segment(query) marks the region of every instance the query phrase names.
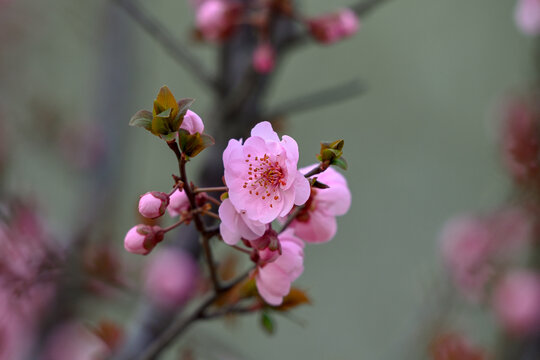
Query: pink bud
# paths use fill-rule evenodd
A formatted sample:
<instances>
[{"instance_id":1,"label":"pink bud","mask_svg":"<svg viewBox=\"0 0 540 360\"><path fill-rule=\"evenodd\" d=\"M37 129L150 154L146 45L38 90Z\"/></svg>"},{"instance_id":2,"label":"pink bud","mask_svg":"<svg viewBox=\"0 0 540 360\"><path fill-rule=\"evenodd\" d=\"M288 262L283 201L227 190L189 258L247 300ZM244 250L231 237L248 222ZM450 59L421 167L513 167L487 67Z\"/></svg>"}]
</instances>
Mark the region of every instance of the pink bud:
<instances>
[{"instance_id":1,"label":"pink bud","mask_svg":"<svg viewBox=\"0 0 540 360\"><path fill-rule=\"evenodd\" d=\"M131 228L126 235L124 241L124 246L127 251L137 254L146 255L151 252L154 247L163 239L164 234L162 230L159 226L152 226L140 224Z\"/></svg>"},{"instance_id":2,"label":"pink bud","mask_svg":"<svg viewBox=\"0 0 540 360\"><path fill-rule=\"evenodd\" d=\"M201 118L194 112L190 110L187 110L180 128L185 130L190 134L192 135L198 132L202 134L204 130L204 124Z\"/></svg>"},{"instance_id":3,"label":"pink bud","mask_svg":"<svg viewBox=\"0 0 540 360\"><path fill-rule=\"evenodd\" d=\"M154 303L165 308L174 308L182 305L188 301L194 294L196 290L198 278L198 267L196 262L192 256L180 250L168 249L157 252L151 259L147 267L145 274L145 290L147 294Z\"/></svg>"},{"instance_id":4,"label":"pink bud","mask_svg":"<svg viewBox=\"0 0 540 360\"><path fill-rule=\"evenodd\" d=\"M236 6L230 1L226 0L206 0L197 8L196 23L198 29L204 38L210 41L220 41L227 37L231 32L235 25L237 12Z\"/></svg>"},{"instance_id":5,"label":"pink bud","mask_svg":"<svg viewBox=\"0 0 540 360\"><path fill-rule=\"evenodd\" d=\"M351 9L346 9L335 13L328 14L308 20L308 26L313 37L318 41L322 43L329 44L334 43L347 37L351 36L357 32L360 25L357 15Z\"/></svg>"},{"instance_id":6,"label":"pink bud","mask_svg":"<svg viewBox=\"0 0 540 360\"><path fill-rule=\"evenodd\" d=\"M494 295L493 304L496 315L503 326L507 331L517 336L525 336L537 333L540 329L540 275L530 271L515 271L510 273L504 278L496 289Z\"/></svg>"},{"instance_id":7,"label":"pink bud","mask_svg":"<svg viewBox=\"0 0 540 360\"><path fill-rule=\"evenodd\" d=\"M164 214L166 209L169 204L169 197L166 193L153 191L155 192L149 192L145 194L140 197L139 204L138 208L141 215L147 218L154 219L159 217Z\"/></svg>"},{"instance_id":8,"label":"pink bud","mask_svg":"<svg viewBox=\"0 0 540 360\"><path fill-rule=\"evenodd\" d=\"M275 63L275 52L272 46L268 43L263 43L258 46L255 50L253 54L253 65L255 70L259 73L265 74L270 72L274 69Z\"/></svg>"},{"instance_id":9,"label":"pink bud","mask_svg":"<svg viewBox=\"0 0 540 360\"><path fill-rule=\"evenodd\" d=\"M515 21L517 26L524 34L532 36L540 34L540 1L536 0L519 0L516 7L515 12Z\"/></svg>"},{"instance_id":10,"label":"pink bud","mask_svg":"<svg viewBox=\"0 0 540 360\"><path fill-rule=\"evenodd\" d=\"M172 194L169 199L170 201L167 210L170 216L173 217L179 216L183 211L189 210L190 205L189 200L186 194L182 191L177 189Z\"/></svg>"}]
</instances>

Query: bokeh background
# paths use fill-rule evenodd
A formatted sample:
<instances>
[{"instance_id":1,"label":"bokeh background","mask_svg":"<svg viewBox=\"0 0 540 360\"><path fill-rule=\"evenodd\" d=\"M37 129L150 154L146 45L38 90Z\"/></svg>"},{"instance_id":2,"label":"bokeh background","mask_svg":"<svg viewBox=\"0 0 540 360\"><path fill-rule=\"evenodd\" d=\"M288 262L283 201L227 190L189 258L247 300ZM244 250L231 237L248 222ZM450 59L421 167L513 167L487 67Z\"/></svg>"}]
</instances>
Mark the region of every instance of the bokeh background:
<instances>
[{"instance_id":1,"label":"bokeh background","mask_svg":"<svg viewBox=\"0 0 540 360\"><path fill-rule=\"evenodd\" d=\"M271 337L260 331L257 317L249 316L235 321L198 324L184 338L206 359L229 359L240 355L247 359L418 359L418 350L428 342L422 335L424 321L432 316L446 282L440 263L437 236L444 221L455 214L495 207L507 198L510 183L501 167L497 147L497 121L501 103L506 96L528 89L533 69L533 43L518 32L513 21L514 1L467 0L390 0L364 18L358 35L333 46L310 44L286 59L280 66L268 100L268 107L306 92L358 77L366 86L366 92L350 100L288 117L285 131L299 142L302 166L314 163L320 140L344 139L349 169L346 173L353 196L352 209L339 220L338 236L328 244L307 246L304 272L297 284L308 291L314 304L296 310L291 319L278 317L278 332ZM125 231L135 223L137 196L149 190L168 190L175 162L171 153L158 139L127 125L130 116L139 109L149 108L159 88L166 83L177 97L195 97L194 110L204 118L210 112L211 96L120 9L107 0L3 1L0 6L0 111L6 120L0 134L8 150L8 164L2 175L4 193L32 195L49 222L50 230L61 237L68 235L85 216L93 220L91 194L113 190L106 215L98 218L109 223L110 239L120 249ZM214 48L191 41L193 11L185 0L154 0L143 3L211 67L216 63ZM489 346L494 340L491 316L469 307L450 313L457 329L467 329L476 342ZM128 323L137 307L137 299L127 299L111 307L99 302L88 302L88 322L103 316ZM309 0L302 3L305 14L314 15L350 4L344 1ZM78 157L77 147L87 143L95 147L100 167L80 165L94 160ZM114 146L113 156L105 160L98 158L102 146ZM147 260L127 253L122 256L135 267ZM206 122L208 133L212 134L212 123Z\"/></svg>"}]
</instances>

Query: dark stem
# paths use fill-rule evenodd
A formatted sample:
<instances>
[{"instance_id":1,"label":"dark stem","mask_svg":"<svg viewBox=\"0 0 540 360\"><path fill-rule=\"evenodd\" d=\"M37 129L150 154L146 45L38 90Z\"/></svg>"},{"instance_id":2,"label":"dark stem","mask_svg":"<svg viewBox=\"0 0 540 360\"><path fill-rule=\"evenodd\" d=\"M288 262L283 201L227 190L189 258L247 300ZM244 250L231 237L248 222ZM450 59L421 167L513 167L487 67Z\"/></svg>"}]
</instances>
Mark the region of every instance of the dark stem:
<instances>
[{"instance_id":1,"label":"dark stem","mask_svg":"<svg viewBox=\"0 0 540 360\"><path fill-rule=\"evenodd\" d=\"M179 319L174 322L144 351L139 360L152 360L178 336L188 329L190 325L199 320L204 318L204 312L222 295L219 293L214 293L193 311L193 313L186 318ZM237 278L232 282L223 287L223 291L228 291L240 283L248 277L252 269L249 270Z\"/></svg>"},{"instance_id":2,"label":"dark stem","mask_svg":"<svg viewBox=\"0 0 540 360\"><path fill-rule=\"evenodd\" d=\"M293 211L289 216L286 221L283 225L279 232L280 234L288 228L288 227L296 218L301 212L304 208L305 205L301 205L301 206L296 207Z\"/></svg>"},{"instance_id":3,"label":"dark stem","mask_svg":"<svg viewBox=\"0 0 540 360\"><path fill-rule=\"evenodd\" d=\"M223 186L219 187L203 187L197 188L193 191L196 193L207 192L224 192L228 191L228 188L226 186Z\"/></svg>"}]
</instances>

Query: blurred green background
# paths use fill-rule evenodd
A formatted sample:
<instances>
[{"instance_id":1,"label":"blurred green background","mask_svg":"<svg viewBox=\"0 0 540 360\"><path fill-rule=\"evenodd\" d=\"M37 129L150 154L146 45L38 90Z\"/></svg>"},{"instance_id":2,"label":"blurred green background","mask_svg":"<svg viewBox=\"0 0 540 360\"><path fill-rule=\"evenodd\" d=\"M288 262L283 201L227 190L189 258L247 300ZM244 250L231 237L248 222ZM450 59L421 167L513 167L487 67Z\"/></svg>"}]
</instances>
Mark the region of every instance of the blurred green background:
<instances>
[{"instance_id":1,"label":"blurred green background","mask_svg":"<svg viewBox=\"0 0 540 360\"><path fill-rule=\"evenodd\" d=\"M387 2L363 19L360 34L334 46L310 44L283 61L267 102L269 106L311 90L359 77L369 90L358 98L293 116L287 121L287 133L299 141L301 165L313 163L321 140L345 139L345 153L350 167L346 174L354 198L350 212L339 220L338 235L331 243L306 247L305 272L296 284L309 291L314 304L294 311L293 321L279 317L277 334L270 337L259 330L257 317L246 317L232 324L211 323L197 324L185 339L199 348L205 359L230 359L237 353L248 359L402 359L415 354L408 344L413 343L444 279L438 255L437 233L446 219L458 213L492 208L505 201L510 187L497 156L497 120L500 101L510 94L528 89L533 72L533 43L518 32L513 23L514 1L471 0L396 0ZM55 231L68 232L85 212L86 203L80 202L94 173L76 171L59 155L48 132L52 126L65 127L107 117L106 124L121 122L121 158L112 177L122 191L107 215L114 220L114 238L120 248L125 231L136 221L134 207L140 194L150 190L168 190L175 162L167 147L146 132L126 126L130 116L139 109L149 108L160 86L167 84L176 96L196 98L194 109L204 120L213 98L126 15L108 1L51 0L47 1L12 1L0 13L4 33L0 35L0 108L6 117L10 159L5 181L8 191L35 195ZM152 0L143 3L211 67L215 62L213 47L193 43L190 39L193 12L185 0ZM476 342L489 345L493 339L488 314L453 313L456 329L468 329ZM112 59L120 60L123 71L120 81L128 85L121 108L114 109L114 100L104 90L116 75L103 65ZM302 5L306 15L316 15L350 4L344 1L305 0ZM126 319L137 305L101 310L113 318ZM116 50L106 46L112 36L124 45ZM146 260L126 253L127 260L139 264ZM210 135L213 124L207 123Z\"/></svg>"}]
</instances>

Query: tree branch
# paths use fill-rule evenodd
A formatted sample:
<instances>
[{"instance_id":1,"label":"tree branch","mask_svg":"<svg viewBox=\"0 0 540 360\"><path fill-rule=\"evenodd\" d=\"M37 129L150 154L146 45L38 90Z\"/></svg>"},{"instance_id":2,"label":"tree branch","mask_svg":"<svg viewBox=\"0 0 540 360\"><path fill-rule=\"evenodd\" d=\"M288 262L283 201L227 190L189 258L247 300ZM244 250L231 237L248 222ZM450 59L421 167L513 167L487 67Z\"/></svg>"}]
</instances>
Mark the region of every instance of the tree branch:
<instances>
[{"instance_id":1,"label":"tree branch","mask_svg":"<svg viewBox=\"0 0 540 360\"><path fill-rule=\"evenodd\" d=\"M364 92L366 88L358 79L353 80L327 88L286 101L280 105L278 105L266 115L263 117L271 121L277 118L299 112L325 106L352 98Z\"/></svg>"},{"instance_id":2,"label":"tree branch","mask_svg":"<svg viewBox=\"0 0 540 360\"><path fill-rule=\"evenodd\" d=\"M184 67L191 73L195 75L200 81L215 92L219 89L219 84L214 77L202 65L200 60L195 57L192 53L188 51L186 46L175 39L173 35L154 18L148 14L136 0L112 0L125 10L143 29L167 51L175 61Z\"/></svg>"}]
</instances>

